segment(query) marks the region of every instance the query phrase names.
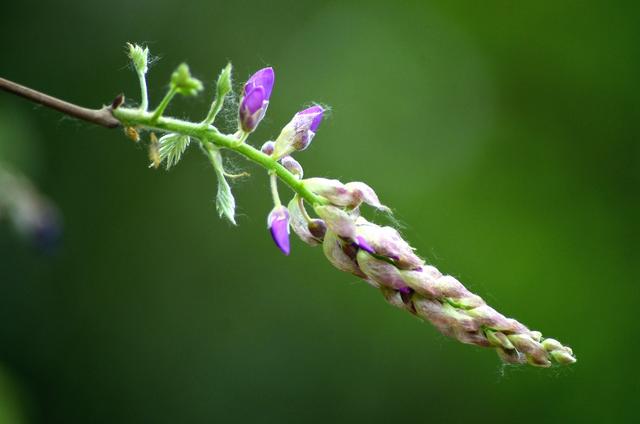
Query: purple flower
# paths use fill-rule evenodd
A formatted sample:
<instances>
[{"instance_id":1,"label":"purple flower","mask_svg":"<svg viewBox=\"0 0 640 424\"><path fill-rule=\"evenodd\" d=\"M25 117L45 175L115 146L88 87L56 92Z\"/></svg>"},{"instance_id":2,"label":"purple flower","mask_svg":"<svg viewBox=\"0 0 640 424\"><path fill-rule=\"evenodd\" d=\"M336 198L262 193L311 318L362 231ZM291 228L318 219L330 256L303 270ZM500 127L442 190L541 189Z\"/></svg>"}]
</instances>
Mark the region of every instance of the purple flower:
<instances>
[{"instance_id":1,"label":"purple flower","mask_svg":"<svg viewBox=\"0 0 640 424\"><path fill-rule=\"evenodd\" d=\"M240 123L242 130L248 133L253 131L264 117L269 103L269 99L273 88L275 77L273 69L269 67L260 70L251 76L244 86L243 93L239 110Z\"/></svg>"},{"instance_id":2,"label":"purple flower","mask_svg":"<svg viewBox=\"0 0 640 424\"><path fill-rule=\"evenodd\" d=\"M276 142L275 157L282 157L296 150L300 151L306 149L311 142L323 118L324 110L322 106L316 105L297 113L287 125L283 129Z\"/></svg>"},{"instance_id":3,"label":"purple flower","mask_svg":"<svg viewBox=\"0 0 640 424\"><path fill-rule=\"evenodd\" d=\"M312 140L323 118L324 109L318 104L297 113L294 117L292 121L295 128L295 137L292 144L295 150L302 150L306 149Z\"/></svg>"},{"instance_id":4,"label":"purple flower","mask_svg":"<svg viewBox=\"0 0 640 424\"><path fill-rule=\"evenodd\" d=\"M289 224L290 216L287 208L281 205L273 208L268 217L268 227L271 233L273 239L278 248L286 255L289 255L290 251L289 228Z\"/></svg>"}]
</instances>

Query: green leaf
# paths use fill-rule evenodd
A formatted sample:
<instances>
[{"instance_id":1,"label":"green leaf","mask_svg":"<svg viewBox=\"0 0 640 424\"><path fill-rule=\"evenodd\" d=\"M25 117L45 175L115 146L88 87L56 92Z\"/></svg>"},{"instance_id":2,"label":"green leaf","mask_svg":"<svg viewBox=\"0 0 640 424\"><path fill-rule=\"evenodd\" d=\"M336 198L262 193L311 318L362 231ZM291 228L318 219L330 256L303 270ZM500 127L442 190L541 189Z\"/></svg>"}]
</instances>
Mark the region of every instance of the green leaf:
<instances>
[{"instance_id":1,"label":"green leaf","mask_svg":"<svg viewBox=\"0 0 640 424\"><path fill-rule=\"evenodd\" d=\"M159 147L160 161L166 161L166 168L167 170L178 163L182 155L190 143L190 137L185 135L171 133L164 136L159 139Z\"/></svg>"},{"instance_id":2,"label":"green leaf","mask_svg":"<svg viewBox=\"0 0 640 424\"><path fill-rule=\"evenodd\" d=\"M218 188L216 200L216 207L220 217L225 216L233 225L237 225L234 217L235 215L235 200L230 187L224 175L224 169L221 155L219 149L209 146L208 145L207 149L211 163L212 163L218 179Z\"/></svg>"}]
</instances>

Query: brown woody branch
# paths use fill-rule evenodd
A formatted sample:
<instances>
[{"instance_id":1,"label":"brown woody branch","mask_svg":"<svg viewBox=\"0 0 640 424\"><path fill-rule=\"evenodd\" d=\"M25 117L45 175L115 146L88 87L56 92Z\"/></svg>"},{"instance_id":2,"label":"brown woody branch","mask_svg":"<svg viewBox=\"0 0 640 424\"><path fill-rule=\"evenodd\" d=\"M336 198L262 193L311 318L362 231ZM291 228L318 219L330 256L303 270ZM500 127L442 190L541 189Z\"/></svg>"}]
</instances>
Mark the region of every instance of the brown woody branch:
<instances>
[{"instance_id":1,"label":"brown woody branch","mask_svg":"<svg viewBox=\"0 0 640 424\"><path fill-rule=\"evenodd\" d=\"M0 88L8 92L18 95L31 101L56 110L70 116L95 124L108 128L113 128L118 127L121 123L112 115L112 106L105 106L100 109L90 109L79 106L48 95L0 77Z\"/></svg>"}]
</instances>

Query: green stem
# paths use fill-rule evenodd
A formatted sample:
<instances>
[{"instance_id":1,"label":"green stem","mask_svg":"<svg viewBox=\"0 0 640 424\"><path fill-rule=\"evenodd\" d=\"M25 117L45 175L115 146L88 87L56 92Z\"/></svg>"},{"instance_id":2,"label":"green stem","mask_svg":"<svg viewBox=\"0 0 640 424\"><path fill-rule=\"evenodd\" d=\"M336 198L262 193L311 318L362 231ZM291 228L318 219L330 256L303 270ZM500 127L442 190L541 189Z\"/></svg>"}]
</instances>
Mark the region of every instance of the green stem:
<instances>
[{"instance_id":1,"label":"green stem","mask_svg":"<svg viewBox=\"0 0 640 424\"><path fill-rule=\"evenodd\" d=\"M271 172L269 174L271 191L274 204L277 207L281 207L282 205L279 195L277 185L277 176L275 173Z\"/></svg>"},{"instance_id":2,"label":"green stem","mask_svg":"<svg viewBox=\"0 0 640 424\"><path fill-rule=\"evenodd\" d=\"M148 107L148 98L146 78L145 73L140 71L137 71L137 72L139 79L140 86L141 92L141 102L140 109L144 111L147 111Z\"/></svg>"},{"instance_id":3,"label":"green stem","mask_svg":"<svg viewBox=\"0 0 640 424\"><path fill-rule=\"evenodd\" d=\"M169 90L156 109L151 117L151 121L154 122L158 120L161 116L168 105L172 99L176 94L178 89L173 84Z\"/></svg>"},{"instance_id":4,"label":"green stem","mask_svg":"<svg viewBox=\"0 0 640 424\"><path fill-rule=\"evenodd\" d=\"M273 158L263 153L259 150L245 143L241 143L237 136L222 134L214 127L173 118L159 116L155 117L157 110L153 113L143 111L135 109L121 107L113 110L114 117L120 121L123 126L142 127L159 131L176 133L190 136L199 140L203 143L212 143L218 147L235 151L249 160L260 165L269 171L274 173L295 192L312 205L321 205L327 203L326 199L315 194L308 189L303 182L285 168Z\"/></svg>"},{"instance_id":5,"label":"green stem","mask_svg":"<svg viewBox=\"0 0 640 424\"><path fill-rule=\"evenodd\" d=\"M297 195L296 196L296 200L304 218L309 225L312 221L312 219L309 215L305 207L303 198Z\"/></svg>"}]
</instances>

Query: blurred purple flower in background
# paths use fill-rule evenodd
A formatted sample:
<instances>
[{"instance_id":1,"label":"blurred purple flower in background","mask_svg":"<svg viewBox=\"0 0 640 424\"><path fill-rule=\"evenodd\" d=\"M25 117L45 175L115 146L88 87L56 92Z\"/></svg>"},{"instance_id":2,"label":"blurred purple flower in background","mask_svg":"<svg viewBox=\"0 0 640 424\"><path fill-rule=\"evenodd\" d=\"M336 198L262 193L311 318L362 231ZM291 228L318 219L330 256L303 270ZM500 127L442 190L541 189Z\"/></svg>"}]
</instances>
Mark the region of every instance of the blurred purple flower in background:
<instances>
[{"instance_id":1,"label":"blurred purple flower in background","mask_svg":"<svg viewBox=\"0 0 640 424\"><path fill-rule=\"evenodd\" d=\"M26 177L0 164L0 221L5 215L20 235L38 251L46 255L54 254L60 246L62 235L62 223L57 209L52 202L39 192Z\"/></svg>"}]
</instances>

